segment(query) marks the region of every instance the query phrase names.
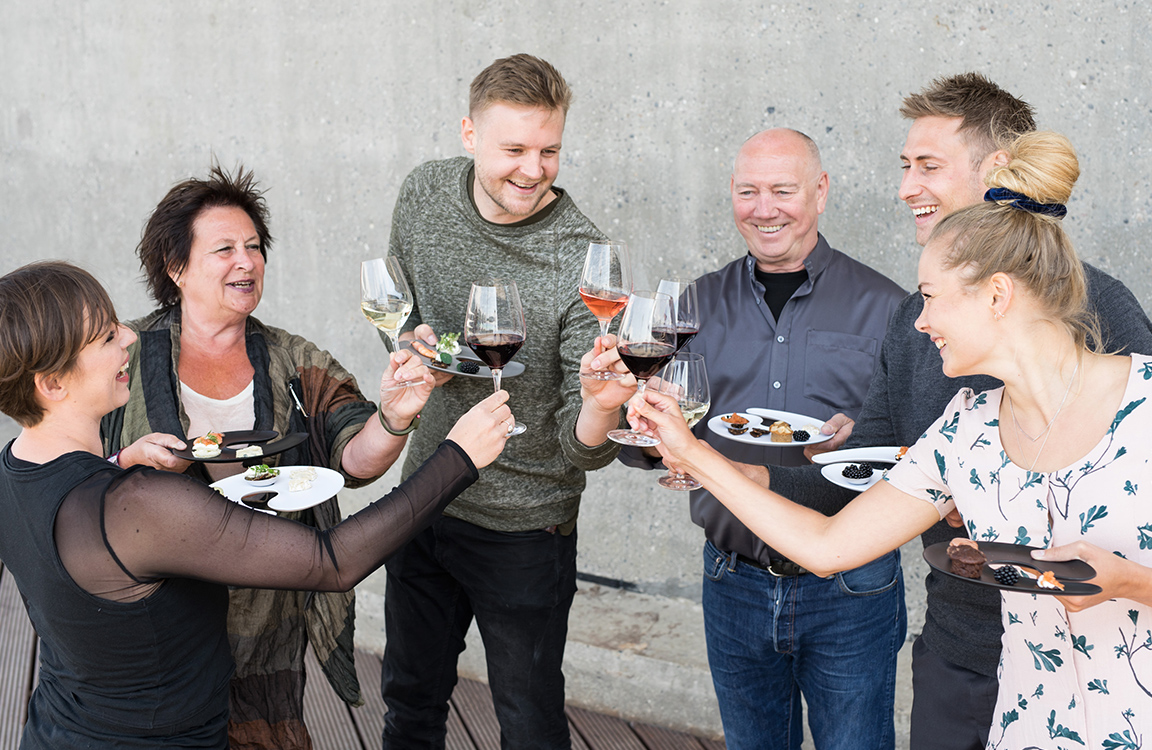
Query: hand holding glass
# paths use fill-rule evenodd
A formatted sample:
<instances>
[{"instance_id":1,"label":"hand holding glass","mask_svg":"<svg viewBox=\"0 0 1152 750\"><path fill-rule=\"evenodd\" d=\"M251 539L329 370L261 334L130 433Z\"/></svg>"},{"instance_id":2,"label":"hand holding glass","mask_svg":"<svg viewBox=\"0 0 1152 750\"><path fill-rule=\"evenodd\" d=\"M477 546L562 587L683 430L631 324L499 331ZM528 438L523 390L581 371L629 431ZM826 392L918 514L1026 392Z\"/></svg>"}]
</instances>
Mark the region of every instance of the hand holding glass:
<instances>
[{"instance_id":1,"label":"hand holding glass","mask_svg":"<svg viewBox=\"0 0 1152 750\"><path fill-rule=\"evenodd\" d=\"M524 343L526 332L523 310L515 281L494 280L472 283L464 329L465 342L492 371L495 392L500 390L502 370ZM509 436L524 433L527 427L517 421L509 430Z\"/></svg>"},{"instance_id":2,"label":"hand holding glass","mask_svg":"<svg viewBox=\"0 0 1152 750\"><path fill-rule=\"evenodd\" d=\"M675 331L672 299L666 294L643 291L637 291L630 295L619 330L617 347L621 359L638 381L637 396L642 398L648 380L675 356ZM618 430L608 432L609 438L622 444L641 447L659 445L658 439L633 430Z\"/></svg>"},{"instance_id":3,"label":"hand holding glass","mask_svg":"<svg viewBox=\"0 0 1152 750\"><path fill-rule=\"evenodd\" d=\"M587 253L579 288L581 298L599 322L601 338L607 335L610 322L626 305L632 289L631 273L627 247L622 241L602 243L590 243ZM581 374L582 378L596 380L612 380L624 378L621 374L611 371L593 371Z\"/></svg>"},{"instance_id":4,"label":"hand holding glass","mask_svg":"<svg viewBox=\"0 0 1152 750\"><path fill-rule=\"evenodd\" d=\"M680 409L690 429L704 417L710 408L710 392L704 358L699 354L682 352L677 354L659 375L659 391L676 399ZM691 490L700 488L701 484L691 476L669 469L668 474L659 479L657 483L666 488L676 490Z\"/></svg>"}]
</instances>

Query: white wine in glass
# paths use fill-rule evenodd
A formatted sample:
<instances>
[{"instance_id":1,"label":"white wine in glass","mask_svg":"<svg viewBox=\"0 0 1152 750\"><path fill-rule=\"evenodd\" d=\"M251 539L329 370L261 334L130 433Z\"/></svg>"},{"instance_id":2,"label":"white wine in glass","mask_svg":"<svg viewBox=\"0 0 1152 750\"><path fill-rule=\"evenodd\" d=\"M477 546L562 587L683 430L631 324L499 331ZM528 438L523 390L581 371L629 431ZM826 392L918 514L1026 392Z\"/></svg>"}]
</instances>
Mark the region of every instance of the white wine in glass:
<instances>
[{"instance_id":1,"label":"white wine in glass","mask_svg":"<svg viewBox=\"0 0 1152 750\"><path fill-rule=\"evenodd\" d=\"M398 335L412 311L414 298L398 260L392 257L363 261L361 267L361 312L375 327L386 335L394 354L399 348ZM390 390L417 385L424 381L392 381L392 385L384 390Z\"/></svg>"},{"instance_id":2,"label":"white wine in glass","mask_svg":"<svg viewBox=\"0 0 1152 750\"><path fill-rule=\"evenodd\" d=\"M603 243L590 243L582 273L579 290L582 300L599 322L601 338L607 335L610 322L627 305L628 297L632 291L631 268L626 244L622 242L607 242ZM624 378L622 374L607 370L582 373L581 378L595 380L614 380Z\"/></svg>"},{"instance_id":3,"label":"white wine in glass","mask_svg":"<svg viewBox=\"0 0 1152 750\"><path fill-rule=\"evenodd\" d=\"M393 353L398 351L398 335L413 309L413 296L402 269L397 259L390 257L385 259L379 258L362 262L361 271L361 309L366 318L378 329L386 334Z\"/></svg>"},{"instance_id":4,"label":"white wine in glass","mask_svg":"<svg viewBox=\"0 0 1152 750\"><path fill-rule=\"evenodd\" d=\"M672 359L659 376L659 392L676 398L681 412L690 428L694 427L707 413L710 407L710 391L704 359L700 354L680 352ZM669 469L668 473L659 479L657 483L666 488L676 490L691 490L700 488L701 484L691 476Z\"/></svg>"}]
</instances>

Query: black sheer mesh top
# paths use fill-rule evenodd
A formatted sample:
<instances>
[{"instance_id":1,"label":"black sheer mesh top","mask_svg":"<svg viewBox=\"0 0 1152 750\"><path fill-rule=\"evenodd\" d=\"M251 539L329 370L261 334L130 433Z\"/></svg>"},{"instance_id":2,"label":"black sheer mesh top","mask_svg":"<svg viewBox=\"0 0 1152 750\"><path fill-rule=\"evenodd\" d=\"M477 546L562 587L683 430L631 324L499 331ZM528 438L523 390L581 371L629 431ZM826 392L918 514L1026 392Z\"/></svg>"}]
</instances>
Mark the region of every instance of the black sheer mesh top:
<instances>
[{"instance_id":1,"label":"black sheer mesh top","mask_svg":"<svg viewBox=\"0 0 1152 750\"><path fill-rule=\"evenodd\" d=\"M233 668L226 636L227 585L325 591L350 589L418 532L479 475L465 452L447 440L417 472L387 495L331 529L324 531L242 507L187 476L148 469L122 470L93 454L74 452L38 466L14 457L9 443L0 456L0 557L21 590L31 619L42 640L41 683L34 698L48 724L103 736L155 736L179 734L227 717L227 683Z\"/></svg>"}]
</instances>

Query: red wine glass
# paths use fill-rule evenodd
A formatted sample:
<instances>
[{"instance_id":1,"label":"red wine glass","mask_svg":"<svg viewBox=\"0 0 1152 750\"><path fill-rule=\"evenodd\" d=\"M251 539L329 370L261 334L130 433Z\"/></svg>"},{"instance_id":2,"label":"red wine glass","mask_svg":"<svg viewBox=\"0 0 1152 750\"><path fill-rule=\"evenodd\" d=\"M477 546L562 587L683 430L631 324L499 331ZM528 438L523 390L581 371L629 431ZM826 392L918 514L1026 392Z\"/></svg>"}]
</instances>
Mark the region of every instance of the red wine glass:
<instances>
[{"instance_id":1,"label":"red wine glass","mask_svg":"<svg viewBox=\"0 0 1152 750\"><path fill-rule=\"evenodd\" d=\"M526 332L523 310L515 281L494 280L475 282L471 287L464 328L465 342L486 365L491 369L495 391L500 391L502 370L524 343ZM523 433L527 428L518 421L509 431L509 436Z\"/></svg>"},{"instance_id":2,"label":"red wine glass","mask_svg":"<svg viewBox=\"0 0 1152 750\"><path fill-rule=\"evenodd\" d=\"M674 315L672 300L667 294L648 291L635 291L630 296L620 325L617 347L621 359L638 381L637 396L642 398L648 380L664 367L676 353ZM641 447L658 445L660 440L633 430L614 430L608 433L609 438L622 444Z\"/></svg>"}]
</instances>

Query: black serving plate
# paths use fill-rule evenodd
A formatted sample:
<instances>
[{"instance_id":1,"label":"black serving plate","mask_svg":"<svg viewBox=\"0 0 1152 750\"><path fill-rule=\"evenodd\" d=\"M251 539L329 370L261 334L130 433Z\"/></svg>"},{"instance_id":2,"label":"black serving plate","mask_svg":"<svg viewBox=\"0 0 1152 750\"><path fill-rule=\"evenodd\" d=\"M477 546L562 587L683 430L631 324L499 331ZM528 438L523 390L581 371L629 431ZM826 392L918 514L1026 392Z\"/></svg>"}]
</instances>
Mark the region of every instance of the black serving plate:
<instances>
[{"instance_id":1,"label":"black serving plate","mask_svg":"<svg viewBox=\"0 0 1152 750\"><path fill-rule=\"evenodd\" d=\"M183 450L170 449L175 456L185 460L204 463L225 463L241 461L247 462L256 459L255 463L265 463L257 459L279 454L298 445L308 438L308 433L302 432L292 433L279 440L272 442L280 433L274 431L264 431L248 430L224 432L220 455L209 458L201 458L193 455L189 440L189 447ZM231 445L260 445L263 451L261 455L241 458L236 457L236 448L227 447Z\"/></svg>"},{"instance_id":2,"label":"black serving plate","mask_svg":"<svg viewBox=\"0 0 1152 750\"><path fill-rule=\"evenodd\" d=\"M988 558L978 579L968 578L951 572L951 561L947 554L948 542L941 542L924 548L923 557L933 569L940 573L960 580L1004 590L1035 594L1076 596L1099 594L1102 590L1098 585L1082 582L1095 577L1095 570L1083 561L1052 562L1032 559L1031 552L1040 548L1021 545L992 542L978 542L978 548ZM1050 570L1064 586L1064 590L1039 588L1035 580L1022 575L1016 584L1004 585L995 580L993 565L1012 564L1043 572Z\"/></svg>"}]
</instances>

